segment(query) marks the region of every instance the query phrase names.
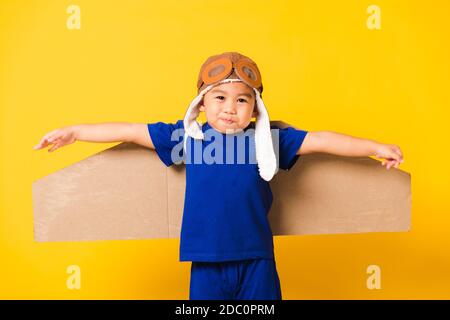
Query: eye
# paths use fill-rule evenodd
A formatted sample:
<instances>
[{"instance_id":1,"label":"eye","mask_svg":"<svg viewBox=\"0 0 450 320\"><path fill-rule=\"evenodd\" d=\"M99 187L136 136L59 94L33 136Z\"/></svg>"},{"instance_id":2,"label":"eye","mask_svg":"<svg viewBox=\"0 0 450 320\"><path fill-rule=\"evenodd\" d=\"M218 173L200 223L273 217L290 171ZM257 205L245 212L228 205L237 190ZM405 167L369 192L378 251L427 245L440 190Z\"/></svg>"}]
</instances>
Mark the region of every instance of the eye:
<instances>
[{"instance_id":1,"label":"eye","mask_svg":"<svg viewBox=\"0 0 450 320\"><path fill-rule=\"evenodd\" d=\"M241 102L245 103L248 102L246 101L248 100L241 98L237 100L244 100Z\"/></svg>"},{"instance_id":2,"label":"eye","mask_svg":"<svg viewBox=\"0 0 450 320\"><path fill-rule=\"evenodd\" d=\"M217 96L216 99L219 98L225 98L222 96ZM221 100L223 99L218 99Z\"/></svg>"}]
</instances>

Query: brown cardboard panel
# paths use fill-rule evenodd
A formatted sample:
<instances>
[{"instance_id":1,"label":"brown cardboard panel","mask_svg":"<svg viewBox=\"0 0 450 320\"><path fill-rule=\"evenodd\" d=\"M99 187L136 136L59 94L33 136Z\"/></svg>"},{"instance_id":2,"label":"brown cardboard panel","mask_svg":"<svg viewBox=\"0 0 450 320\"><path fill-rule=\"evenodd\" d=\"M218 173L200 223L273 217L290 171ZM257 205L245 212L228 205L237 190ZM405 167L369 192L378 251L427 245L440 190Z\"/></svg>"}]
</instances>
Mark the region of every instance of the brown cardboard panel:
<instances>
[{"instance_id":1,"label":"brown cardboard panel","mask_svg":"<svg viewBox=\"0 0 450 320\"><path fill-rule=\"evenodd\" d=\"M160 160L155 151L130 143L122 143L33 182L34 236L38 242L167 238L178 238L180 234L185 191L185 165L166 167ZM396 232L409 230L411 214L411 175L399 169L386 170L378 161L368 157L346 157L316 153L301 156L290 172L280 170L271 182L274 200L269 216L269 220L274 235L326 234L369 232ZM289 124L277 121L271 121L283 128Z\"/></svg>"},{"instance_id":2,"label":"brown cardboard panel","mask_svg":"<svg viewBox=\"0 0 450 320\"><path fill-rule=\"evenodd\" d=\"M410 227L410 217L411 195L409 187L410 178L409 174L397 169L386 170L378 161L368 157L352 158L317 153L302 156L289 172L282 171L278 173L271 183L274 196L274 201L269 215L269 219L274 235L321 234L403 231L408 231Z\"/></svg>"},{"instance_id":3,"label":"brown cardboard panel","mask_svg":"<svg viewBox=\"0 0 450 320\"><path fill-rule=\"evenodd\" d=\"M273 235L326 234L375 232L394 232L409 231L411 223L411 177L409 173L395 168L388 170L377 161L369 157L345 157L320 153L302 155L290 171L280 170L271 182L274 199L269 217ZM289 125L280 121L270 122L283 128Z\"/></svg>"},{"instance_id":4,"label":"brown cardboard panel","mask_svg":"<svg viewBox=\"0 0 450 320\"><path fill-rule=\"evenodd\" d=\"M168 214L167 173L164 165L159 159L156 152L134 144L124 143L101 152L33 182L34 233L36 241L68 241L122 239L167 238L169 234L168 221Z\"/></svg>"}]
</instances>

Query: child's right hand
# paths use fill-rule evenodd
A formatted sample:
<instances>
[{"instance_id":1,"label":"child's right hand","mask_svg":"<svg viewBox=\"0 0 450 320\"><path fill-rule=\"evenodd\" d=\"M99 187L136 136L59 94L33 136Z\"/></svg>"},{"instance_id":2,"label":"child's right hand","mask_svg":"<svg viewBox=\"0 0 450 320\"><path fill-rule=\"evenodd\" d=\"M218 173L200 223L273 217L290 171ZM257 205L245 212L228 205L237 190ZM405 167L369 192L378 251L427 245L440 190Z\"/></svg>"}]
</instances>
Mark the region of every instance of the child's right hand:
<instances>
[{"instance_id":1,"label":"child's right hand","mask_svg":"<svg viewBox=\"0 0 450 320\"><path fill-rule=\"evenodd\" d=\"M38 150L46 147L52 144L54 145L47 151L52 152L60 147L74 143L76 140L75 128L72 126L68 126L54 130L44 135L44 136L41 140L37 145L33 147L34 150Z\"/></svg>"}]
</instances>

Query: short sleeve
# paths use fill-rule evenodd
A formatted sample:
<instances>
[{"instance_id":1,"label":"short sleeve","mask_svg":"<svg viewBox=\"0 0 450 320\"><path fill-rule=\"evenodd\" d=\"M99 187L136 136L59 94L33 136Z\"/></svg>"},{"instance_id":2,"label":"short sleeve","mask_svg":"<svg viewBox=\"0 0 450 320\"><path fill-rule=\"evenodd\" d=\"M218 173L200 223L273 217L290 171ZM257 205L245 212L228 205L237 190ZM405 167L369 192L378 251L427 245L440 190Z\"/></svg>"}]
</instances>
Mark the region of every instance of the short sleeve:
<instances>
[{"instance_id":1,"label":"short sleeve","mask_svg":"<svg viewBox=\"0 0 450 320\"><path fill-rule=\"evenodd\" d=\"M278 160L279 168L286 170L290 170L297 161L300 156L297 153L305 138L308 132L308 131L298 129L291 127L281 128L275 127L277 130L274 135L274 132L272 128L272 135L273 139L278 139L274 143L276 153L278 145Z\"/></svg>"},{"instance_id":2,"label":"short sleeve","mask_svg":"<svg viewBox=\"0 0 450 320\"><path fill-rule=\"evenodd\" d=\"M159 157L166 166L170 166L175 163L176 164L181 163L183 156L183 143L184 131L183 120L179 120L175 123L163 123L165 122L148 123L147 125L150 136L156 152Z\"/></svg>"}]
</instances>

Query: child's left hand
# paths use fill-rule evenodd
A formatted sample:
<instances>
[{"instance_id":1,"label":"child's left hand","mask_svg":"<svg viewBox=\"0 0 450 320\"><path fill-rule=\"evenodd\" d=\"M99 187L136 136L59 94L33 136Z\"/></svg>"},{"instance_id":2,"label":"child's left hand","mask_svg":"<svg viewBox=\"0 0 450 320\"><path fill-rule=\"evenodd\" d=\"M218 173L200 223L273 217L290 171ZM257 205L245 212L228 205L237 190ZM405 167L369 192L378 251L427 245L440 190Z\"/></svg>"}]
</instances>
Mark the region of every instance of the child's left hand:
<instances>
[{"instance_id":1,"label":"child's left hand","mask_svg":"<svg viewBox=\"0 0 450 320\"><path fill-rule=\"evenodd\" d=\"M386 165L386 169L388 170L393 166L398 169L399 164L404 162L403 156L401 150L397 145L391 144L384 144L380 143L376 148L375 152L375 156L379 158L385 159L387 161L382 161L382 165Z\"/></svg>"}]
</instances>

